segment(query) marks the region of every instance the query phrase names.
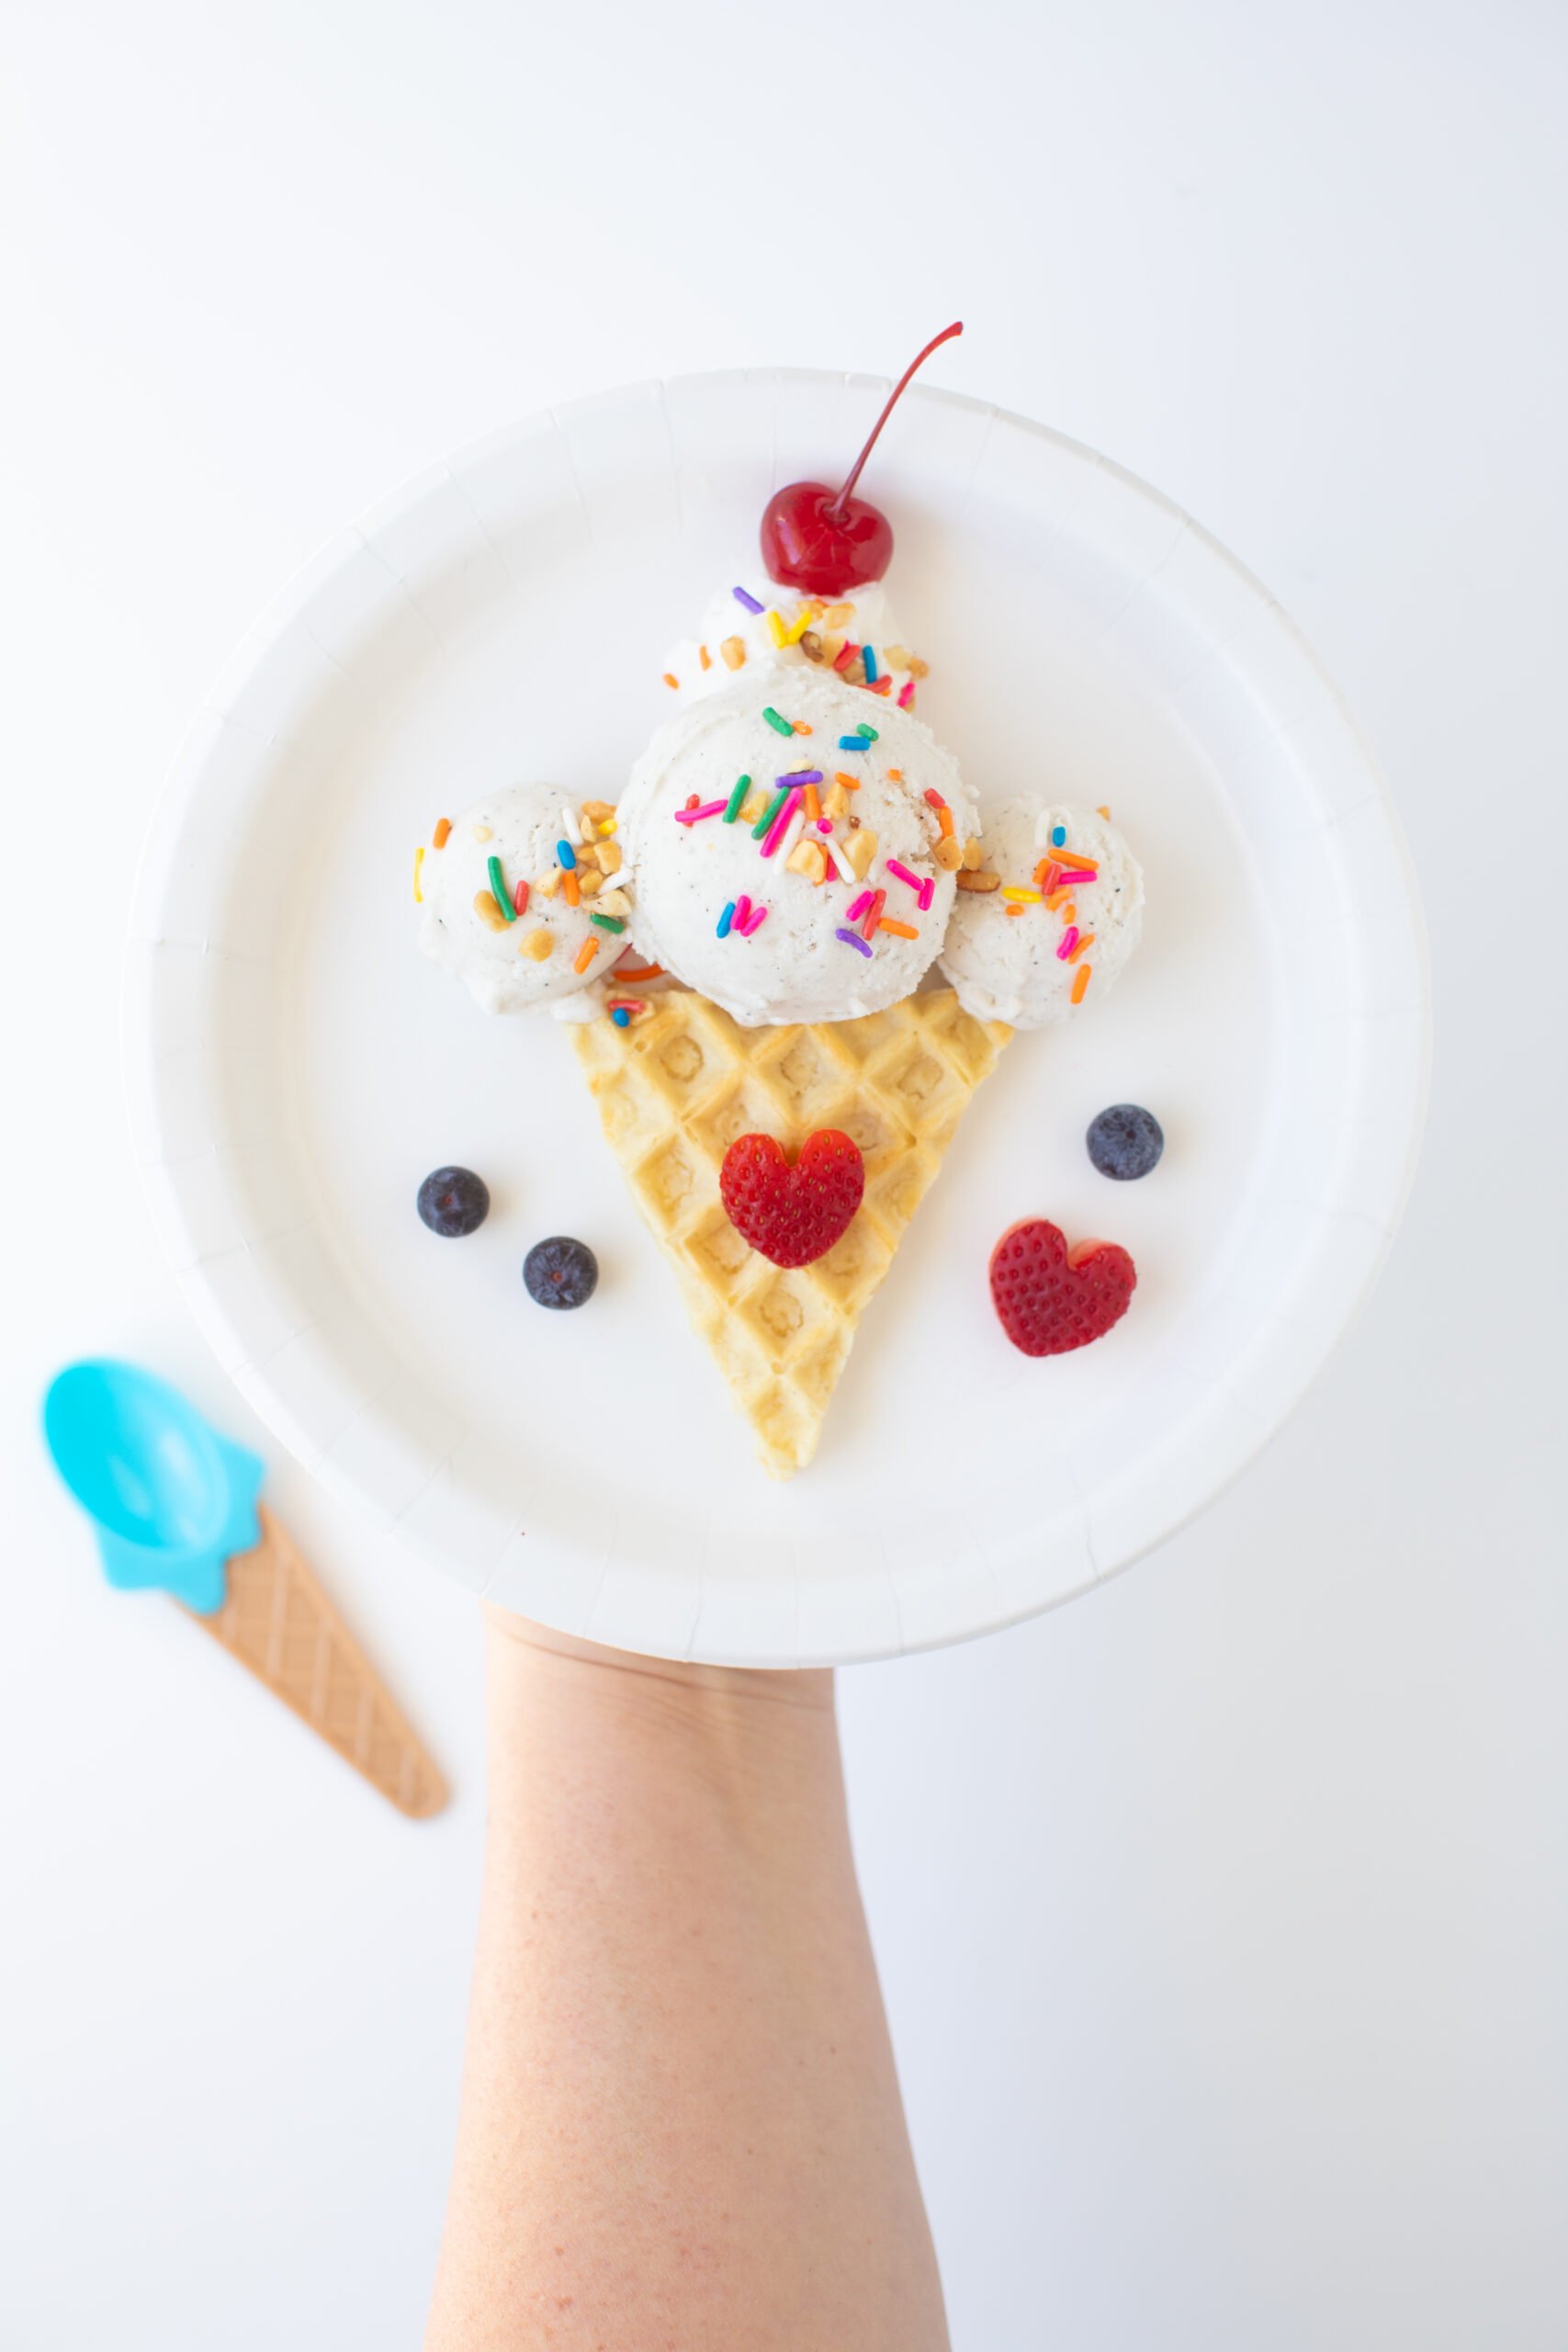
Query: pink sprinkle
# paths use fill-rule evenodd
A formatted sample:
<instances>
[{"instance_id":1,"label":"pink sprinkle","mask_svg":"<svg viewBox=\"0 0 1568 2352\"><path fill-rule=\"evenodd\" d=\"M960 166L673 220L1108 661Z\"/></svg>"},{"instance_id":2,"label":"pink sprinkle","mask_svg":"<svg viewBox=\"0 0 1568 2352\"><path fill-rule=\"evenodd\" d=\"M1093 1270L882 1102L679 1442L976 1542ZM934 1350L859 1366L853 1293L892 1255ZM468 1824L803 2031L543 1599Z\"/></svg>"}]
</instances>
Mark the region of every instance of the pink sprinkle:
<instances>
[{"instance_id":1,"label":"pink sprinkle","mask_svg":"<svg viewBox=\"0 0 1568 2352\"><path fill-rule=\"evenodd\" d=\"M919 908L921 912L929 911L932 903L934 893L934 877L928 877L919 885Z\"/></svg>"},{"instance_id":2,"label":"pink sprinkle","mask_svg":"<svg viewBox=\"0 0 1568 2352\"><path fill-rule=\"evenodd\" d=\"M897 859L889 858L886 861L887 871L907 885L919 895L922 886L919 878Z\"/></svg>"},{"instance_id":3,"label":"pink sprinkle","mask_svg":"<svg viewBox=\"0 0 1568 2352\"><path fill-rule=\"evenodd\" d=\"M1063 874L1063 882L1075 888L1083 887L1095 881L1099 878L1098 869L1080 870L1077 869L1070 869Z\"/></svg>"},{"instance_id":4,"label":"pink sprinkle","mask_svg":"<svg viewBox=\"0 0 1568 2352\"><path fill-rule=\"evenodd\" d=\"M825 849L826 871L827 878L836 883L842 879L830 853Z\"/></svg>"},{"instance_id":5,"label":"pink sprinkle","mask_svg":"<svg viewBox=\"0 0 1568 2352\"><path fill-rule=\"evenodd\" d=\"M751 902L748 895L742 894L736 902L735 910L732 922L732 929L744 932L751 909Z\"/></svg>"},{"instance_id":6,"label":"pink sprinkle","mask_svg":"<svg viewBox=\"0 0 1568 2352\"><path fill-rule=\"evenodd\" d=\"M761 847L761 854L765 857L773 856L803 798L803 789L799 786L793 786L780 811L778 817Z\"/></svg>"},{"instance_id":7,"label":"pink sprinkle","mask_svg":"<svg viewBox=\"0 0 1568 2352\"><path fill-rule=\"evenodd\" d=\"M914 678L910 676L900 690L897 698L897 706L902 708L908 708L912 703L914 693Z\"/></svg>"},{"instance_id":8,"label":"pink sprinkle","mask_svg":"<svg viewBox=\"0 0 1568 2352\"><path fill-rule=\"evenodd\" d=\"M728 806L728 799L721 799L705 805L675 812L676 821L690 824L722 813Z\"/></svg>"},{"instance_id":9,"label":"pink sprinkle","mask_svg":"<svg viewBox=\"0 0 1568 2352\"><path fill-rule=\"evenodd\" d=\"M817 829L820 834L830 835L834 829L832 819L821 818L817 820Z\"/></svg>"},{"instance_id":10,"label":"pink sprinkle","mask_svg":"<svg viewBox=\"0 0 1568 2352\"><path fill-rule=\"evenodd\" d=\"M744 935L749 936L753 935L765 919L767 911L765 905L759 905L753 909L744 927Z\"/></svg>"},{"instance_id":11,"label":"pink sprinkle","mask_svg":"<svg viewBox=\"0 0 1568 2352\"><path fill-rule=\"evenodd\" d=\"M835 659L832 666L837 671L844 670L861 650L860 647L847 639Z\"/></svg>"},{"instance_id":12,"label":"pink sprinkle","mask_svg":"<svg viewBox=\"0 0 1568 2352\"><path fill-rule=\"evenodd\" d=\"M863 891L847 910L847 921L852 922L858 920L871 905L874 893L869 888Z\"/></svg>"},{"instance_id":13,"label":"pink sprinkle","mask_svg":"<svg viewBox=\"0 0 1568 2352\"><path fill-rule=\"evenodd\" d=\"M1079 928L1075 925L1069 925L1065 931L1056 949L1057 957L1061 960L1068 959L1080 936Z\"/></svg>"}]
</instances>

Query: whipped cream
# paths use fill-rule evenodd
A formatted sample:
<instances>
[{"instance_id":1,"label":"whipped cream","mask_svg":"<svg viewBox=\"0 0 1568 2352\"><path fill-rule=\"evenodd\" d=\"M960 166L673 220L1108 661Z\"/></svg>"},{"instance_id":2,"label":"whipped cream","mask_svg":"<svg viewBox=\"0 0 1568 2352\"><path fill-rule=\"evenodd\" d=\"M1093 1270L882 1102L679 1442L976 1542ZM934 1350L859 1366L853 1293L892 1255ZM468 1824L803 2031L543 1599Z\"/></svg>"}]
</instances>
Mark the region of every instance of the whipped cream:
<instances>
[{"instance_id":1,"label":"whipped cream","mask_svg":"<svg viewBox=\"0 0 1568 2352\"><path fill-rule=\"evenodd\" d=\"M932 790L950 807L953 838L960 844L976 831L976 808L953 759L922 722L887 698L848 687L821 668L767 665L693 703L660 728L634 768L619 805L619 835L635 888L633 933L637 950L748 1025L843 1021L886 1009L912 992L939 953L954 902L954 874L938 862L941 814L922 796ZM758 812L788 789L780 779L808 775L830 831L823 834L800 797L771 856L753 831ZM787 863L802 842L815 840L836 861L840 878L817 882ZM887 893L883 916L914 932L913 938L882 929L861 940L867 910L852 921L850 910L878 889ZM753 817L695 816L686 807L728 808L741 776L750 776ZM767 910L754 932L739 930L744 900ZM767 711L783 723L800 722L808 732L781 734ZM718 936L726 908L734 909L727 936Z\"/></svg>"}]
</instances>

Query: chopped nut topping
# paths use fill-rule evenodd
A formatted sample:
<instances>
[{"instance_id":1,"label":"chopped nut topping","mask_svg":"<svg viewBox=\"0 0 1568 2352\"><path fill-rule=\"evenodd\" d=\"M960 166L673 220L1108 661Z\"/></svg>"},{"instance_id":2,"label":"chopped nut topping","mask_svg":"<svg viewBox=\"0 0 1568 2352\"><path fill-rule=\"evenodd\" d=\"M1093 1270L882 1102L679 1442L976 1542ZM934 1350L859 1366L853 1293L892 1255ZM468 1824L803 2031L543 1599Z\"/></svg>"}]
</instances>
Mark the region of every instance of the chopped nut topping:
<instances>
[{"instance_id":1,"label":"chopped nut topping","mask_svg":"<svg viewBox=\"0 0 1568 2352\"><path fill-rule=\"evenodd\" d=\"M934 845L932 854L938 866L945 871L955 871L961 867L963 854L961 846L954 835L942 835Z\"/></svg>"},{"instance_id":2,"label":"chopped nut topping","mask_svg":"<svg viewBox=\"0 0 1568 2352\"><path fill-rule=\"evenodd\" d=\"M838 862L847 865L857 879L863 880L875 856L878 838L869 828L860 826L852 819L852 830L842 837L842 847L838 846L840 837L835 836L835 856Z\"/></svg>"},{"instance_id":3,"label":"chopped nut topping","mask_svg":"<svg viewBox=\"0 0 1568 2352\"><path fill-rule=\"evenodd\" d=\"M541 962L548 958L553 951L554 942L553 935L547 928L539 927L526 933L519 942L519 952L533 960Z\"/></svg>"},{"instance_id":4,"label":"chopped nut topping","mask_svg":"<svg viewBox=\"0 0 1568 2352\"><path fill-rule=\"evenodd\" d=\"M786 861L788 868L801 874L816 886L826 880L826 854L821 842L807 836L803 836Z\"/></svg>"},{"instance_id":5,"label":"chopped nut topping","mask_svg":"<svg viewBox=\"0 0 1568 2352\"><path fill-rule=\"evenodd\" d=\"M745 664L746 657L746 648L743 639L739 636L732 636L722 640L719 650L722 659L730 670L736 671Z\"/></svg>"},{"instance_id":6,"label":"chopped nut topping","mask_svg":"<svg viewBox=\"0 0 1568 2352\"><path fill-rule=\"evenodd\" d=\"M996 891L1000 886L999 873L962 869L956 875L959 888L974 892L987 893Z\"/></svg>"}]
</instances>

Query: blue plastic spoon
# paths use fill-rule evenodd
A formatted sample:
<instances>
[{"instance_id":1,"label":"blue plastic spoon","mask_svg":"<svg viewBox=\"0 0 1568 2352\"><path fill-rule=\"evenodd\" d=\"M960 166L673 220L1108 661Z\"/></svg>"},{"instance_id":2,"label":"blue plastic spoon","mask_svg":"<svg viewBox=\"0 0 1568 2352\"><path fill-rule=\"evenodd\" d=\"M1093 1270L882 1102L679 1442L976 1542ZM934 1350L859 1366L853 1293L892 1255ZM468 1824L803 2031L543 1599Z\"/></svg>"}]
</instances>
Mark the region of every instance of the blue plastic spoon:
<instances>
[{"instance_id":1,"label":"blue plastic spoon","mask_svg":"<svg viewBox=\"0 0 1568 2352\"><path fill-rule=\"evenodd\" d=\"M265 1469L260 1458L214 1431L181 1395L162 1379L135 1366L107 1358L72 1363L52 1381L43 1403L45 1442L67 1487L94 1524L107 1577L118 1589L163 1588L200 1615L212 1614L224 1605L228 1558L256 1547L261 1532L255 1505Z\"/></svg>"},{"instance_id":2,"label":"blue plastic spoon","mask_svg":"<svg viewBox=\"0 0 1568 2352\"><path fill-rule=\"evenodd\" d=\"M45 1395L42 1416L45 1442L69 1490L93 1524L107 1579L119 1589L161 1589L176 1598L234 1656L400 1810L419 1819L440 1810L447 1794L440 1774L284 1530L257 1498L265 1469L260 1458L218 1432L168 1383L136 1366L108 1358L74 1363L58 1374Z\"/></svg>"}]
</instances>

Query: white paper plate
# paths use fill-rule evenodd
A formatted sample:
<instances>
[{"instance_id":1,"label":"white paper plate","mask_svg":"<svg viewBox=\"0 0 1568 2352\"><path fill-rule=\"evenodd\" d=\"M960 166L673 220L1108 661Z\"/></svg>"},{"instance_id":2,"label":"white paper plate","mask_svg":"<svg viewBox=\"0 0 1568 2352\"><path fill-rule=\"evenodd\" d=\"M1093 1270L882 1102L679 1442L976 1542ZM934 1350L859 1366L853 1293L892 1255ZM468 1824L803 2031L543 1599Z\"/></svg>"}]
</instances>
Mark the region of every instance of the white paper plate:
<instances>
[{"instance_id":1,"label":"white paper plate","mask_svg":"<svg viewBox=\"0 0 1568 2352\"><path fill-rule=\"evenodd\" d=\"M917 390L878 448L873 492L896 521L894 589L906 636L933 661L920 707L985 794L1029 786L1112 808L1147 868L1146 941L1116 992L1067 1034L1018 1037L977 1097L855 1346L814 1466L782 1489L767 1480L605 1148L568 1042L550 1021L489 1020L414 950L410 859L437 816L525 775L612 797L661 708L662 652L750 550L773 487L843 467L886 392L880 381L792 372L701 377L627 390L523 424L423 474L321 555L239 650L196 723L162 804L139 886L126 1008L130 1102L155 1216L196 1314L237 1385L299 1461L448 1572L545 1622L655 1653L773 1665L869 1657L964 1637L1046 1608L1128 1564L1213 1497L1287 1415L1367 1294L1403 1204L1418 1139L1427 1056L1424 950L1416 892L1384 790L1331 684L1267 593L1179 510L1090 451L983 404ZM1102 1344L1043 1363L1016 1355L993 1319L985 1272L995 1237L1029 1213L1127 1245L1141 1272L1133 1312ZM1155 1177L1120 1187L1093 1173L1082 1140L1090 1116L1122 1099L1148 1103L1169 1139ZM557 1230L590 1239L604 1271L592 1306L569 1317L537 1313L518 1279L526 1246ZM447 1160L483 1171L496 1201L486 1227L458 1246L428 1236L412 1211L419 1179Z\"/></svg>"}]
</instances>

